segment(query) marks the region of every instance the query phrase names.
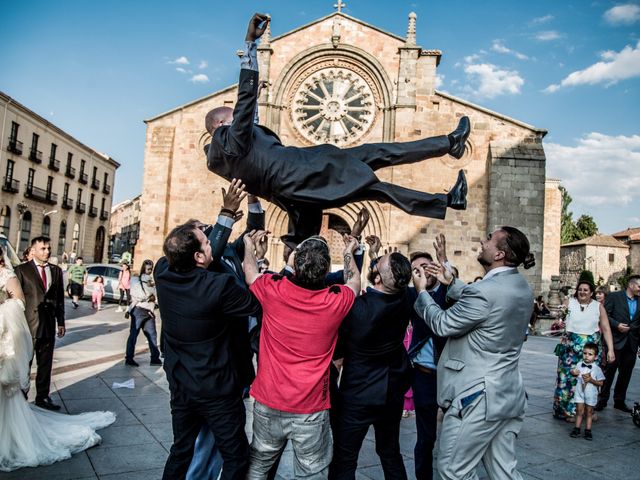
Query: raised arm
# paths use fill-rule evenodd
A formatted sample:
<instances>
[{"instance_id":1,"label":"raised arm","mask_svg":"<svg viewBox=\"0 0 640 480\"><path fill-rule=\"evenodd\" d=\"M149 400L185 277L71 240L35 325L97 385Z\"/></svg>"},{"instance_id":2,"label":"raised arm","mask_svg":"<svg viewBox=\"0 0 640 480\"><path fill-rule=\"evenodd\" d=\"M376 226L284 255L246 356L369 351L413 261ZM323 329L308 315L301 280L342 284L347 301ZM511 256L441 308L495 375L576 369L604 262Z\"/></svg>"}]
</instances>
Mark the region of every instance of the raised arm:
<instances>
[{"instance_id":1,"label":"raised arm","mask_svg":"<svg viewBox=\"0 0 640 480\"><path fill-rule=\"evenodd\" d=\"M355 238L345 234L345 248L343 253L344 259L344 282L346 286L350 288L355 292L356 296L360 294L361 284L360 272L358 269L354 256L354 252L359 246L358 242Z\"/></svg>"},{"instance_id":2,"label":"raised arm","mask_svg":"<svg viewBox=\"0 0 640 480\"><path fill-rule=\"evenodd\" d=\"M261 275L259 271L259 267L256 255L256 251L257 245L261 246L257 249L261 251L264 246L264 251L266 254L267 236L267 232L263 231L249 232L243 236L244 246L244 254L243 269L247 285L251 286L257 278Z\"/></svg>"},{"instance_id":3,"label":"raised arm","mask_svg":"<svg viewBox=\"0 0 640 480\"><path fill-rule=\"evenodd\" d=\"M240 155L248 151L251 145L253 127L259 84L259 79L256 46L255 41L261 37L269 21L268 15L255 13L249 23L245 40L245 49L241 61L241 68L238 89L238 98L233 113L232 125L222 134L227 138L222 141L229 153Z\"/></svg>"}]
</instances>

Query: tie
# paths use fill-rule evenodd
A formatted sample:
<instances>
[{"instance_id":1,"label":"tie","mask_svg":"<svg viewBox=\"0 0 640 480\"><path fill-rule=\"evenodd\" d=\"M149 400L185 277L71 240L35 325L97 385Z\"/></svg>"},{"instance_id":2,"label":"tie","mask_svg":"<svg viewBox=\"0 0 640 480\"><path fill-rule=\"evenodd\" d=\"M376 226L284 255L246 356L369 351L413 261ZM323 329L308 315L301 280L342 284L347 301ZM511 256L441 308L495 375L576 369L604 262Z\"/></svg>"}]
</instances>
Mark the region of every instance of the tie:
<instances>
[{"instance_id":1,"label":"tie","mask_svg":"<svg viewBox=\"0 0 640 480\"><path fill-rule=\"evenodd\" d=\"M41 278L45 291L47 290L47 280L45 268L45 265L40 265L39 267L41 270Z\"/></svg>"},{"instance_id":2,"label":"tie","mask_svg":"<svg viewBox=\"0 0 640 480\"><path fill-rule=\"evenodd\" d=\"M583 362L581 366L584 368L592 369L592 365L588 364L586 364Z\"/></svg>"}]
</instances>

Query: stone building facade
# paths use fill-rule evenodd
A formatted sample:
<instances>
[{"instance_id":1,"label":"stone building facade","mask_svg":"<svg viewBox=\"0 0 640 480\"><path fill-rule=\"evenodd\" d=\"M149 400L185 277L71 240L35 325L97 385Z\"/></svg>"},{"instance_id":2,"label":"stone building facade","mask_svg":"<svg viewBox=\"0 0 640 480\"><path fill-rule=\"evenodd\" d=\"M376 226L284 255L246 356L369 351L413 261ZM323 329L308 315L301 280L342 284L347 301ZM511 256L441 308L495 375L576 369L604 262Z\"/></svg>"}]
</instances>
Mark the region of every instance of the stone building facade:
<instances>
[{"instance_id":1,"label":"stone building facade","mask_svg":"<svg viewBox=\"0 0 640 480\"><path fill-rule=\"evenodd\" d=\"M595 282L608 286L612 291L620 288L616 280L625 274L627 266L627 259L629 252L629 247L612 236L597 234L581 240L562 245L560 251L560 279L561 285L575 287L580 274L584 269L593 272Z\"/></svg>"},{"instance_id":2,"label":"stone building facade","mask_svg":"<svg viewBox=\"0 0 640 480\"><path fill-rule=\"evenodd\" d=\"M554 187L546 184L545 155L541 140L547 132L435 89L437 67L443 53L416 46L416 15L410 13L406 37L395 35L339 11L272 39L269 27L257 49L261 78L270 82L258 101L261 122L279 135L284 145L305 146L328 142L344 147L370 142L406 141L449 133L464 114L471 118L472 131L462 160L448 156L410 165L377 170L380 180L427 192L443 192L454 183L459 169L465 169L469 183L468 210L448 212L445 221L410 216L389 205L368 201L325 211L325 226L352 224L361 205L367 205L373 217L364 233L379 235L385 246L406 253L416 250L431 250L435 234L446 233L451 262L459 268L463 279L471 279L483 272L476 260L480 240L498 226L508 224L520 226L528 236L539 262L526 274L537 291L557 266L548 256L546 245L559 246L559 218L545 222L545 208L560 208L560 197L547 192ZM211 140L204 128L204 117L211 108L235 103L238 87L234 85L147 120L141 237L137 247L137 258L160 256L163 239L172 227L194 216L210 222L215 218L221 203L220 189L227 182L207 170L203 147ZM269 253L272 266L280 265L283 246L277 238L287 230L286 214L273 205L266 205L267 229L274 233Z\"/></svg>"},{"instance_id":3,"label":"stone building facade","mask_svg":"<svg viewBox=\"0 0 640 480\"><path fill-rule=\"evenodd\" d=\"M0 170L3 174L0 196L1 215L0 227L20 254L28 246L31 238L42 235L51 237L52 256L61 259L65 254L70 257L83 256L86 262L102 261L106 255L109 214L112 202L112 188L118 163L109 156L92 149L4 93L0 92Z\"/></svg>"},{"instance_id":4,"label":"stone building facade","mask_svg":"<svg viewBox=\"0 0 640 480\"><path fill-rule=\"evenodd\" d=\"M139 237L140 225L141 203L141 194L132 199L121 202L113 206L111 210L111 217L109 229L110 244L109 245L109 254L121 254L125 252L129 252L133 255Z\"/></svg>"},{"instance_id":5,"label":"stone building facade","mask_svg":"<svg viewBox=\"0 0 640 480\"><path fill-rule=\"evenodd\" d=\"M613 234L612 236L625 244L629 247L628 266L634 274L640 273L640 227L632 227Z\"/></svg>"}]
</instances>

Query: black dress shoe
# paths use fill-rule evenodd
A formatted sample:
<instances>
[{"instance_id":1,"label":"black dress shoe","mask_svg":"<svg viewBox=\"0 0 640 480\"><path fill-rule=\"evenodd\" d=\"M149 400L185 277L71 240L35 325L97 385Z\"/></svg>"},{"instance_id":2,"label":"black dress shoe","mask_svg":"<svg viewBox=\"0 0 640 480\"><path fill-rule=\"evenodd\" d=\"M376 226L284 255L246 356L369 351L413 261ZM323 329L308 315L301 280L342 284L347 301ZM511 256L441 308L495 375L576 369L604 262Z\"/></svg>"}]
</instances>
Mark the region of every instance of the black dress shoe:
<instances>
[{"instance_id":1,"label":"black dress shoe","mask_svg":"<svg viewBox=\"0 0 640 480\"><path fill-rule=\"evenodd\" d=\"M56 411L60 410L60 406L53 403L50 397L48 397L42 400L37 400L35 401L35 405L41 408L46 409L52 411Z\"/></svg>"},{"instance_id":2,"label":"black dress shoe","mask_svg":"<svg viewBox=\"0 0 640 480\"><path fill-rule=\"evenodd\" d=\"M161 360L157 359L159 360L151 360L150 363L151 366L162 366L162 364Z\"/></svg>"},{"instance_id":3,"label":"black dress shoe","mask_svg":"<svg viewBox=\"0 0 640 480\"><path fill-rule=\"evenodd\" d=\"M466 197L468 192L468 188L465 175L463 170L459 170L457 181L448 193L448 207L457 210L465 210L467 206L467 201Z\"/></svg>"},{"instance_id":4,"label":"black dress shoe","mask_svg":"<svg viewBox=\"0 0 640 480\"><path fill-rule=\"evenodd\" d=\"M606 402L602 402L600 400L594 408L595 411L602 411L607 406Z\"/></svg>"},{"instance_id":5,"label":"black dress shoe","mask_svg":"<svg viewBox=\"0 0 640 480\"><path fill-rule=\"evenodd\" d=\"M622 411L626 413L631 413L632 411L632 409L627 406L624 402L619 402L621 403L614 403L614 408L618 410Z\"/></svg>"},{"instance_id":6,"label":"black dress shoe","mask_svg":"<svg viewBox=\"0 0 640 480\"><path fill-rule=\"evenodd\" d=\"M470 133L470 121L467 116L463 116L460 121L457 127L449 136L451 143L449 154L459 160L464 154L466 141Z\"/></svg>"},{"instance_id":7,"label":"black dress shoe","mask_svg":"<svg viewBox=\"0 0 640 480\"><path fill-rule=\"evenodd\" d=\"M130 360L126 359L125 362L126 365L135 367L139 367L139 364L134 360Z\"/></svg>"}]
</instances>

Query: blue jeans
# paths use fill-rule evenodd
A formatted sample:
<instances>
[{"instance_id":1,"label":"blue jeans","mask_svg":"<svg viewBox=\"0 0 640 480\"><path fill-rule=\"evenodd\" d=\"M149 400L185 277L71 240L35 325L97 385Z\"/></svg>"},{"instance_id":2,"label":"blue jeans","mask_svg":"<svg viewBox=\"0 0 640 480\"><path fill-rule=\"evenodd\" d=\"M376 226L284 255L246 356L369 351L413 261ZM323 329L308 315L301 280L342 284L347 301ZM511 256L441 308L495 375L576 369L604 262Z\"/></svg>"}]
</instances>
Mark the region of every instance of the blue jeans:
<instances>
[{"instance_id":1,"label":"blue jeans","mask_svg":"<svg viewBox=\"0 0 640 480\"><path fill-rule=\"evenodd\" d=\"M155 317L152 312L135 306L131 312L131 320L130 331L126 347L126 360L133 360L135 353L136 342L141 329L148 341L151 357L151 362L156 362L160 361L160 352L158 346L156 326L155 321Z\"/></svg>"},{"instance_id":2,"label":"blue jeans","mask_svg":"<svg viewBox=\"0 0 640 480\"><path fill-rule=\"evenodd\" d=\"M328 471L332 456L333 443L329 419L329 410L308 414L300 414L290 413L270 408L256 401L254 405L253 418L253 437L251 446L249 472L247 476L247 480L259 480L266 479L270 469L278 457L289 439L293 449L294 465L294 478L316 479L328 479Z\"/></svg>"},{"instance_id":3,"label":"blue jeans","mask_svg":"<svg viewBox=\"0 0 640 480\"><path fill-rule=\"evenodd\" d=\"M196 440L193 457L187 473L186 480L217 479L222 469L223 463L221 454L215 444L215 438L210 428L205 424L201 429Z\"/></svg>"}]
</instances>

